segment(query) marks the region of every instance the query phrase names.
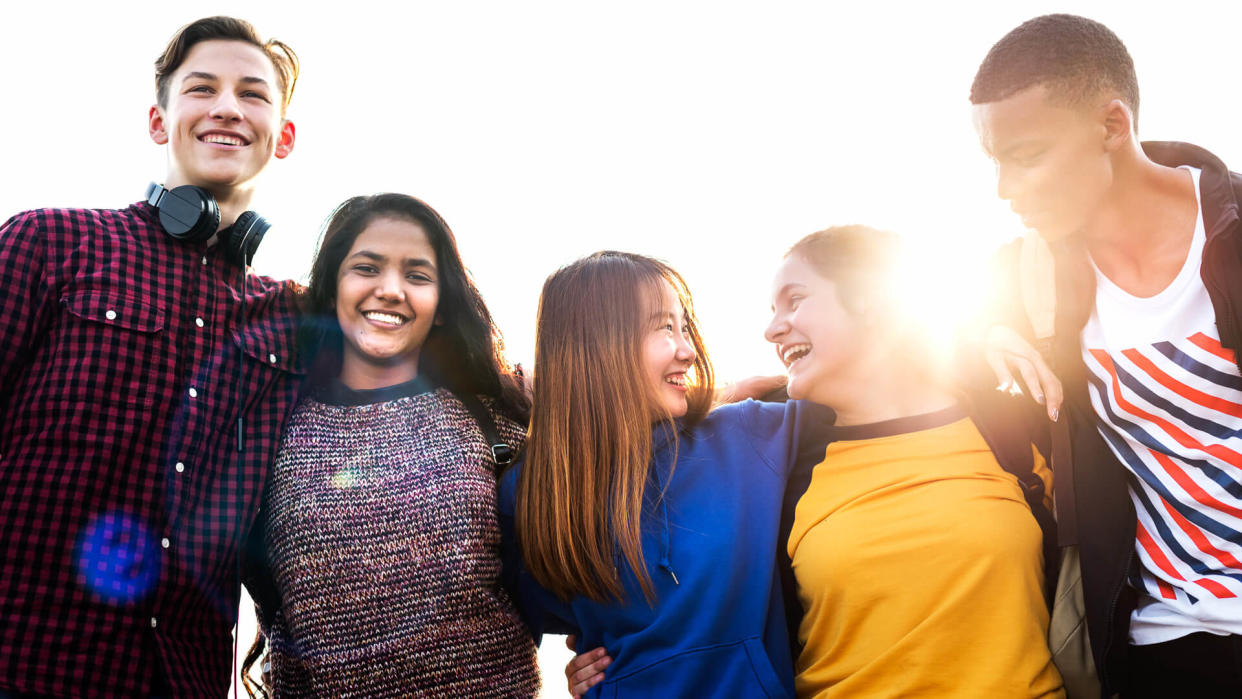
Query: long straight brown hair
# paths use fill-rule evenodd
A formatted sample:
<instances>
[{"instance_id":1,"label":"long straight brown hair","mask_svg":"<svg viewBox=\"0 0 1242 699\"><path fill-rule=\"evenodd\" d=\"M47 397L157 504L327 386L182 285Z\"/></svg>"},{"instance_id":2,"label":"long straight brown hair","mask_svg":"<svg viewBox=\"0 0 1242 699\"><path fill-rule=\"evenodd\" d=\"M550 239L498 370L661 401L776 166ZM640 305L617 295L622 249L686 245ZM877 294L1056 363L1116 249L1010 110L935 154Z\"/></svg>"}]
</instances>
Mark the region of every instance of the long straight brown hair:
<instances>
[{"instance_id":1,"label":"long straight brown hair","mask_svg":"<svg viewBox=\"0 0 1242 699\"><path fill-rule=\"evenodd\" d=\"M601 602L625 599L614 557L617 549L635 574L649 604L655 596L641 548L641 518L652 453L653 424L665 423L674 435L672 420L652 393L642 361L642 346L651 324L652 305L661 299L665 282L674 288L688 317L689 341L697 353L689 378L687 425L700 421L710 408L713 388L712 371L684 280L670 266L646 256L604 250L565 266L546 279L540 299L535 360L534 403L524 462L517 485L516 526L524 561L537 582L564 600L579 595Z\"/></svg>"}]
</instances>

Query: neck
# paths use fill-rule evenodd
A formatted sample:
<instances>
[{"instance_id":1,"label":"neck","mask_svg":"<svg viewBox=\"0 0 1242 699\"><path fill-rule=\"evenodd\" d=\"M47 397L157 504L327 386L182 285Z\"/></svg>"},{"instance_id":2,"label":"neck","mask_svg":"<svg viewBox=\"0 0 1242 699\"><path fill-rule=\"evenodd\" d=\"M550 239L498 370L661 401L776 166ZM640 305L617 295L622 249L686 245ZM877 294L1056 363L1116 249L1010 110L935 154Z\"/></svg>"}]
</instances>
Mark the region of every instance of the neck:
<instances>
[{"instance_id":1,"label":"neck","mask_svg":"<svg viewBox=\"0 0 1242 699\"><path fill-rule=\"evenodd\" d=\"M1113 180L1107 195L1083 230L1084 239L1093 256L1119 256L1138 260L1160 249L1172 239L1179 239L1193 232L1193 214L1188 231L1186 224L1188 210L1193 210L1195 199L1192 180L1187 172L1157 164L1148 158L1135 141L1132 146L1114 157Z\"/></svg>"},{"instance_id":2,"label":"neck","mask_svg":"<svg viewBox=\"0 0 1242 699\"><path fill-rule=\"evenodd\" d=\"M347 358L343 363L339 378L344 385L353 390L370 390L402 384L417 378L418 374L416 362L390 366L378 365L355 361L351 361Z\"/></svg>"},{"instance_id":3,"label":"neck","mask_svg":"<svg viewBox=\"0 0 1242 699\"><path fill-rule=\"evenodd\" d=\"M1089 225L1084 230L1084 241L1098 269L1116 285L1131 295L1147 298L1159 293L1172 282L1183 267L1192 242L1198 208L1191 175L1187 172L1153 163L1140 151L1129 163L1115 167L1114 183Z\"/></svg>"},{"instance_id":4,"label":"neck","mask_svg":"<svg viewBox=\"0 0 1242 699\"><path fill-rule=\"evenodd\" d=\"M933 379L928 367L907 365L896 367L891 363L883 371L870 371L843 382L842 390L835 391L835 396L814 397L814 401L832 407L836 414L836 425L843 426L869 424L925 414L948 408L958 402L953 392Z\"/></svg>"},{"instance_id":5,"label":"neck","mask_svg":"<svg viewBox=\"0 0 1242 699\"><path fill-rule=\"evenodd\" d=\"M212 192L220 211L220 230L232 225L242 213L248 210L254 192L248 189L244 191L232 189L222 195Z\"/></svg>"}]
</instances>

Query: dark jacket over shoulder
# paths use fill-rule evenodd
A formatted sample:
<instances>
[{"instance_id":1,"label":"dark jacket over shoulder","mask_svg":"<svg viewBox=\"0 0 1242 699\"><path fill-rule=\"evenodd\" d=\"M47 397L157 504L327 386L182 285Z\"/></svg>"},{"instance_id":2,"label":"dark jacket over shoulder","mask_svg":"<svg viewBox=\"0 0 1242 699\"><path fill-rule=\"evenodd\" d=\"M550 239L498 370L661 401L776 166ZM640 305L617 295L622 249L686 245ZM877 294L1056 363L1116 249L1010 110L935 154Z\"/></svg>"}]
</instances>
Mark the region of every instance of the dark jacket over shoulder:
<instances>
[{"instance_id":1,"label":"dark jacket over shoulder","mask_svg":"<svg viewBox=\"0 0 1242 699\"><path fill-rule=\"evenodd\" d=\"M1072 471L1055 473L1057 501L1062 521L1062 546L1077 543L1080 549L1088 628L1092 647L1105 695L1125 689L1130 617L1137 601L1137 592L1127 584L1127 575L1135 565L1136 514L1129 493L1129 475L1102 439L1087 387L1087 370L1081 356L1080 335L1095 303L1094 275L1080 243L1062 241L1052 245L1056 266L1056 333L1052 349L1053 364L1066 389L1060 420L1068 420L1073 454ZM1144 142L1143 149L1154 162L1171 167L1187 165L1201 169L1200 198L1206 239L1200 272L1212 303L1222 345L1242 358L1242 321L1238 315L1242 305L1242 227L1239 217L1239 201L1242 197L1242 175L1230 172L1218 158L1196 146L1175 142ZM1002 250L999 256L1004 281L1008 282L1005 323L1032 337L1018 291L1018 242ZM1067 515L1077 521L1074 527L1065 526Z\"/></svg>"}]
</instances>

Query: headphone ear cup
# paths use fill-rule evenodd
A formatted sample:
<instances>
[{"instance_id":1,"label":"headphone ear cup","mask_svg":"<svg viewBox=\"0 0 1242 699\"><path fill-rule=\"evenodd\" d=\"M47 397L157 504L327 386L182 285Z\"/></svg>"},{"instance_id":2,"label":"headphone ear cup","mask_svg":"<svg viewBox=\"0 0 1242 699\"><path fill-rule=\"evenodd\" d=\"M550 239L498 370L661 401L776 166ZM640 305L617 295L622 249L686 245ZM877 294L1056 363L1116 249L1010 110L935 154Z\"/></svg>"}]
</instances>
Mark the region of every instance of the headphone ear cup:
<instances>
[{"instance_id":1,"label":"headphone ear cup","mask_svg":"<svg viewBox=\"0 0 1242 699\"><path fill-rule=\"evenodd\" d=\"M183 185L166 192L159 202L158 209L160 223L166 233L175 239L187 242L202 242L207 240L219 229L220 213L214 198L203 189L190 185Z\"/></svg>"},{"instance_id":2,"label":"headphone ear cup","mask_svg":"<svg viewBox=\"0 0 1242 699\"><path fill-rule=\"evenodd\" d=\"M253 257L271 225L267 220L253 211L247 211L242 213L231 227L227 244L227 254L231 260L247 267L252 263Z\"/></svg>"}]
</instances>

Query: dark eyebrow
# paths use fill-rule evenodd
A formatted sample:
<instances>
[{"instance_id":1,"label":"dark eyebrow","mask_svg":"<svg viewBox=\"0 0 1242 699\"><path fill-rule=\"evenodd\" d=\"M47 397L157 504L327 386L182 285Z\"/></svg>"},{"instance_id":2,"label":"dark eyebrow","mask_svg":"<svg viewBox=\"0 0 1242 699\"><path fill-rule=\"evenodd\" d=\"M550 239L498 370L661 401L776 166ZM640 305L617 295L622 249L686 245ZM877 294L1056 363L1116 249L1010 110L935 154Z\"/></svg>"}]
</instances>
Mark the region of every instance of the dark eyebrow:
<instances>
[{"instance_id":1,"label":"dark eyebrow","mask_svg":"<svg viewBox=\"0 0 1242 699\"><path fill-rule=\"evenodd\" d=\"M376 262L382 262L387 260L387 256L368 250L363 249L350 255L348 259L360 257ZM435 265L431 260L424 258L408 258L404 261L404 265L408 267L424 267L435 271Z\"/></svg>"},{"instance_id":2,"label":"dark eyebrow","mask_svg":"<svg viewBox=\"0 0 1242 699\"><path fill-rule=\"evenodd\" d=\"M183 83L192 79L201 79L211 81L217 81L219 77L213 74L199 71L194 71L187 74L183 79ZM268 86L268 82L264 78L249 76L241 78L241 82L249 84L260 84L264 86Z\"/></svg>"},{"instance_id":3,"label":"dark eyebrow","mask_svg":"<svg viewBox=\"0 0 1242 699\"><path fill-rule=\"evenodd\" d=\"M433 271L437 271L435 265L432 261L425 258L407 258L404 263L407 267L427 268Z\"/></svg>"}]
</instances>

